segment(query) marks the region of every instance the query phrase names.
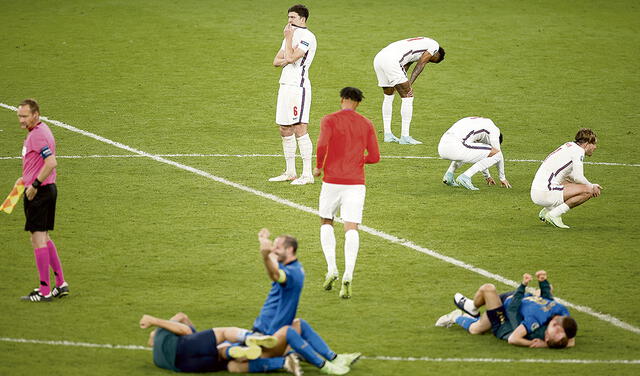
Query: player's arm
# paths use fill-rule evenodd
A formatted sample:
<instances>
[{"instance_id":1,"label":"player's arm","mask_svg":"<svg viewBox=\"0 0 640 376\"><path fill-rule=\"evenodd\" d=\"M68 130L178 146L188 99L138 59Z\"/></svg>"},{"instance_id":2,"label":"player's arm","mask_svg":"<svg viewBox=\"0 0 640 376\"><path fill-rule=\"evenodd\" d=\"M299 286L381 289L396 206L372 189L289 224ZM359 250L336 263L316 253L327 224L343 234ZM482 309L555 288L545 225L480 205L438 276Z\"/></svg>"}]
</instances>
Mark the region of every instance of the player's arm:
<instances>
[{"instance_id":1,"label":"player's arm","mask_svg":"<svg viewBox=\"0 0 640 376\"><path fill-rule=\"evenodd\" d=\"M574 153L572 157L573 171L572 169L571 177L574 182L580 184L584 184L590 186L592 190L592 196L597 198L600 194L601 186L597 184L594 184L588 181L584 174L583 162L581 156L577 155Z\"/></svg>"},{"instance_id":2,"label":"player's arm","mask_svg":"<svg viewBox=\"0 0 640 376\"><path fill-rule=\"evenodd\" d=\"M422 72L426 64L428 63L432 56L429 52L425 52L420 58L417 62L411 74L409 81L412 86L413 84L417 78Z\"/></svg>"},{"instance_id":3,"label":"player's arm","mask_svg":"<svg viewBox=\"0 0 640 376\"><path fill-rule=\"evenodd\" d=\"M482 170L481 172L486 181L487 185L496 185L496 183L494 179L492 177L489 171L489 169L484 169L486 170Z\"/></svg>"},{"instance_id":4,"label":"player's arm","mask_svg":"<svg viewBox=\"0 0 640 376\"><path fill-rule=\"evenodd\" d=\"M547 347L546 343L539 339L529 340L525 338L527 334L527 330L524 324L520 324L511 334L508 339L508 343L516 346L529 347Z\"/></svg>"},{"instance_id":5,"label":"player's arm","mask_svg":"<svg viewBox=\"0 0 640 376\"><path fill-rule=\"evenodd\" d=\"M295 31L294 27L289 24L286 26L284 31L285 39L284 58L288 64L294 63L300 59L307 51L298 47L294 49L293 44L293 35Z\"/></svg>"},{"instance_id":6,"label":"player's arm","mask_svg":"<svg viewBox=\"0 0 640 376\"><path fill-rule=\"evenodd\" d=\"M511 299L512 299L506 310L507 317L512 323L519 322L518 317L518 312L520 307L528 284L532 278L530 274L526 273L523 276L523 280L520 286L516 290Z\"/></svg>"},{"instance_id":7,"label":"player's arm","mask_svg":"<svg viewBox=\"0 0 640 376\"><path fill-rule=\"evenodd\" d=\"M547 279L547 275L546 271L542 270L538 270L535 275L538 281L540 289L540 296L545 299L551 300L555 299L553 297L552 290L551 286Z\"/></svg>"},{"instance_id":8,"label":"player's arm","mask_svg":"<svg viewBox=\"0 0 640 376\"><path fill-rule=\"evenodd\" d=\"M259 231L258 237L260 245L260 250L266 270L268 275L271 280L276 282L283 283L286 281L286 274L279 268L277 260L277 256L273 252L273 242L269 238L270 234L268 229L264 228Z\"/></svg>"},{"instance_id":9,"label":"player's arm","mask_svg":"<svg viewBox=\"0 0 640 376\"><path fill-rule=\"evenodd\" d=\"M288 64L285 58L284 59L284 54L285 54L284 50L280 49L274 58L273 65L276 67L283 67L287 65Z\"/></svg>"},{"instance_id":10,"label":"player's arm","mask_svg":"<svg viewBox=\"0 0 640 376\"><path fill-rule=\"evenodd\" d=\"M52 172L57 166L57 161L54 154L50 150L47 146L40 151L41 156L44 158L44 164L37 177L36 176L36 180L40 183L47 179ZM36 196L38 183L34 182L37 185L34 188L33 184L26 187L26 196L30 201Z\"/></svg>"},{"instance_id":11,"label":"player's arm","mask_svg":"<svg viewBox=\"0 0 640 376\"><path fill-rule=\"evenodd\" d=\"M192 334L192 330L189 326L179 322L160 319L153 316L144 314L140 320L139 324L141 328L145 329L154 326L162 328L167 330L177 335L183 336L184 335Z\"/></svg>"},{"instance_id":12,"label":"player's arm","mask_svg":"<svg viewBox=\"0 0 640 376\"><path fill-rule=\"evenodd\" d=\"M379 146L375 132L375 127L374 129L373 124L369 123L369 129L366 150L367 150L367 154L365 158L365 164L374 164L380 162L380 155Z\"/></svg>"}]
</instances>

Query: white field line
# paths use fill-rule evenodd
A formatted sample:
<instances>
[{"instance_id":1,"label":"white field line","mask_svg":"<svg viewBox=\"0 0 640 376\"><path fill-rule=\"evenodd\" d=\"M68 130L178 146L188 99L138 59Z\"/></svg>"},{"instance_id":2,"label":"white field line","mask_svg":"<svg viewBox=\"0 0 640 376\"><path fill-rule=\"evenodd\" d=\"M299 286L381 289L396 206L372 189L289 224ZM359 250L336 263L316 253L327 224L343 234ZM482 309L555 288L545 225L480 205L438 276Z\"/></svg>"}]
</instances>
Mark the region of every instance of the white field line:
<instances>
[{"instance_id":1,"label":"white field line","mask_svg":"<svg viewBox=\"0 0 640 376\"><path fill-rule=\"evenodd\" d=\"M167 164L209 179L238 189L308 213L315 216L319 215L317 210L282 198L275 195L263 192L225 179L187 165L183 164L139 150L129 146L77 128L59 121L42 117L42 119L62 128L72 131L138 155L144 156L161 163ZM517 287L519 283L483 269L474 266L411 242L361 224L360 229L365 232L393 243L399 244L438 259L484 276L512 287ZM589 307L574 304L559 298L555 298L561 303L568 307L590 315L633 333L640 334L640 328L624 322L610 315L598 312ZM0 103L1 107L16 111L15 107ZM340 222L339 218L335 219Z\"/></svg>"},{"instance_id":2,"label":"white field line","mask_svg":"<svg viewBox=\"0 0 640 376\"><path fill-rule=\"evenodd\" d=\"M599 360L597 359L520 359L498 358L449 358L427 357L402 357L380 356L362 356L361 359L368 360L411 362L466 363L532 363L555 364L640 364L640 360L612 359ZM151 351L153 348L137 345L126 345L98 344L82 342L65 341L55 341L39 340L16 338L0 337L1 342L63 346L112 349L121 350L134 350Z\"/></svg>"},{"instance_id":3,"label":"white field line","mask_svg":"<svg viewBox=\"0 0 640 376\"><path fill-rule=\"evenodd\" d=\"M223 154L217 153L209 154L187 153L185 154L153 154L154 156L163 157L208 157L231 158L247 158L270 157L277 157L281 158L284 156L280 154ZM90 158L135 158L146 157L145 155L133 154L128 154L126 155L70 155L72 156L56 155L57 158L77 159ZM381 158L386 159L416 159L439 160L443 159L439 157L429 156L404 156L382 155ZM584 164L591 165L619 166L628 167L640 167L640 164L634 164L611 162L591 162L585 161ZM508 159L507 162L541 163L543 160L525 159ZM23 157L17 156L12 157L0 157L0 160L19 159Z\"/></svg>"}]
</instances>

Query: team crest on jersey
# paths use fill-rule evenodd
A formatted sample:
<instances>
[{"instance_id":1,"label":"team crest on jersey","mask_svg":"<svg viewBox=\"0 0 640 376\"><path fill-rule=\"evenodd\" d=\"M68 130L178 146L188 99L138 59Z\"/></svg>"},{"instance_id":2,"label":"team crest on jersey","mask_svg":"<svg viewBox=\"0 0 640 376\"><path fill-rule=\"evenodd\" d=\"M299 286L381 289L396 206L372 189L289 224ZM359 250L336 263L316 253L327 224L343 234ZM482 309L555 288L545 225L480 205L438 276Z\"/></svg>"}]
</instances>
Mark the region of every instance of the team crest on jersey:
<instances>
[{"instance_id":1,"label":"team crest on jersey","mask_svg":"<svg viewBox=\"0 0 640 376\"><path fill-rule=\"evenodd\" d=\"M533 323L531 326L532 331L537 330L540 326L540 324L538 323Z\"/></svg>"},{"instance_id":2,"label":"team crest on jersey","mask_svg":"<svg viewBox=\"0 0 640 376\"><path fill-rule=\"evenodd\" d=\"M308 47L309 45L309 43L305 41L300 41L300 43Z\"/></svg>"}]
</instances>

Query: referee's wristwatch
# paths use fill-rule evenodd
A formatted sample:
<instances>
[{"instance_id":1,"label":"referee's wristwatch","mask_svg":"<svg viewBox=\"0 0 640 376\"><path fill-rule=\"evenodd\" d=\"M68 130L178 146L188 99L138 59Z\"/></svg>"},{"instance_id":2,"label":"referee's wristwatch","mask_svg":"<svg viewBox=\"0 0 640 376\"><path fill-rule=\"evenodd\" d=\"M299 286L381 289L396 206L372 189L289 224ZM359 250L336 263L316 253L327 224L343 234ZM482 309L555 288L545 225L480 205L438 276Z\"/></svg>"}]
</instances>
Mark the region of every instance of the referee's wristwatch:
<instances>
[{"instance_id":1,"label":"referee's wristwatch","mask_svg":"<svg viewBox=\"0 0 640 376\"><path fill-rule=\"evenodd\" d=\"M32 187L36 189L37 189L41 186L42 182L41 182L36 178L32 184Z\"/></svg>"}]
</instances>

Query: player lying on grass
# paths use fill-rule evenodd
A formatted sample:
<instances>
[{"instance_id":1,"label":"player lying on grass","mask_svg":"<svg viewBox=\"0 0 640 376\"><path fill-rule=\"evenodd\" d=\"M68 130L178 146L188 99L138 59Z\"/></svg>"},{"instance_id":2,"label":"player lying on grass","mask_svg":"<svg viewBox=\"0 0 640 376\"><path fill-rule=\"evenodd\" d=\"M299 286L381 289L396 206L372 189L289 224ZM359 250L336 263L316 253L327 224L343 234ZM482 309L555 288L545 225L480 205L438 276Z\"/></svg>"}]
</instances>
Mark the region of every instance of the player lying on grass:
<instances>
[{"instance_id":1,"label":"player lying on grass","mask_svg":"<svg viewBox=\"0 0 640 376\"><path fill-rule=\"evenodd\" d=\"M273 336L251 335L248 330L234 327L214 328L197 332L189 318L183 313L178 313L169 320L165 320L144 314L139 323L141 328L158 327L150 333L148 344L153 347L153 361L158 367L178 372L212 372L227 370L228 361L232 359L241 360L256 359L262 354L262 347L274 347L277 339ZM286 358L281 358L278 369L282 369L295 374L300 366L293 354ZM246 342L247 346L241 344Z\"/></svg>"},{"instance_id":2,"label":"player lying on grass","mask_svg":"<svg viewBox=\"0 0 640 376\"><path fill-rule=\"evenodd\" d=\"M542 270L535 273L540 286L540 297L524 292L532 277L529 273L524 273L522 283L517 290L499 295L493 284L485 284L480 287L471 301L460 293L455 294L454 302L459 309L441 317L436 321L436 326L449 327L455 323L467 330L471 334L482 334L491 330L496 337L517 346L534 347L564 348L574 346L577 329L576 321L570 316L567 308L554 300L546 272ZM478 309L482 306L486 306L486 312L480 315Z\"/></svg>"}]
</instances>

